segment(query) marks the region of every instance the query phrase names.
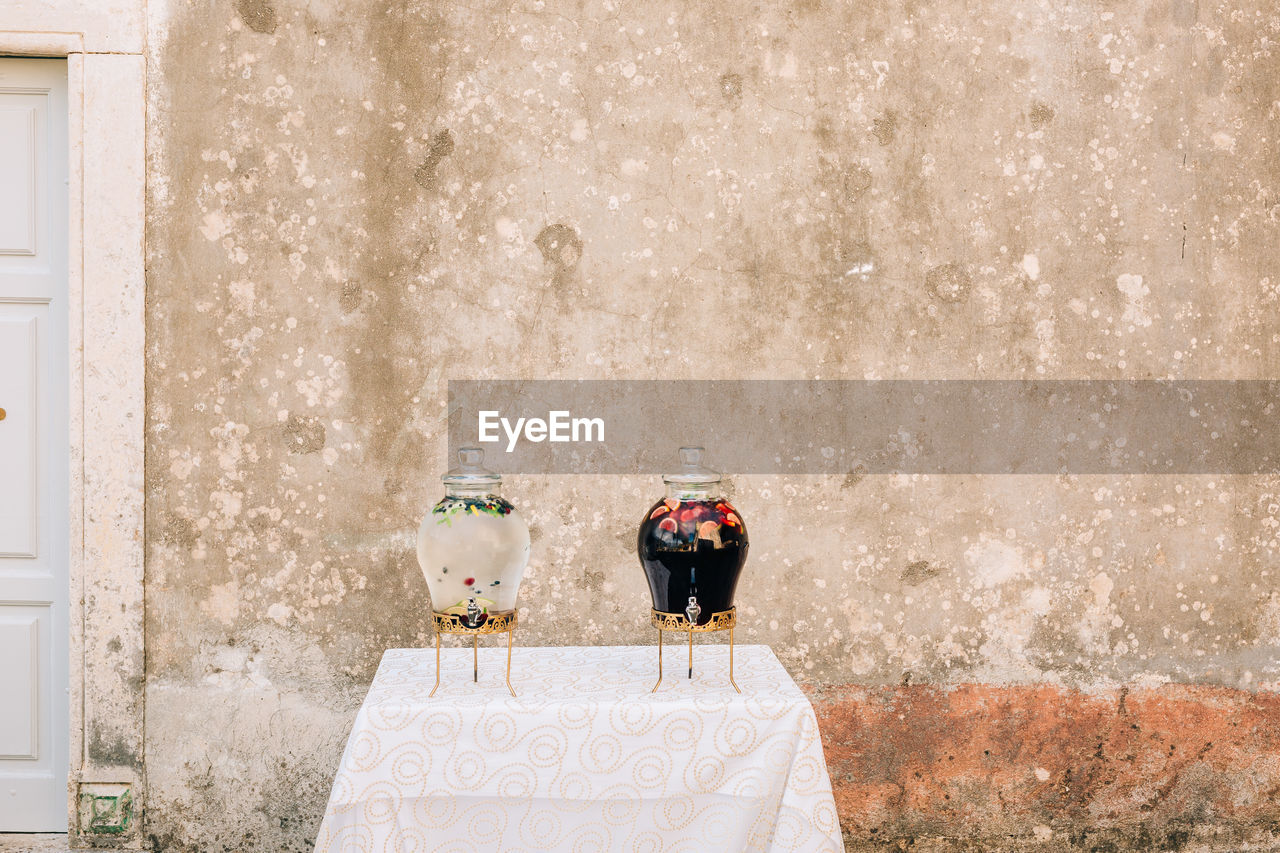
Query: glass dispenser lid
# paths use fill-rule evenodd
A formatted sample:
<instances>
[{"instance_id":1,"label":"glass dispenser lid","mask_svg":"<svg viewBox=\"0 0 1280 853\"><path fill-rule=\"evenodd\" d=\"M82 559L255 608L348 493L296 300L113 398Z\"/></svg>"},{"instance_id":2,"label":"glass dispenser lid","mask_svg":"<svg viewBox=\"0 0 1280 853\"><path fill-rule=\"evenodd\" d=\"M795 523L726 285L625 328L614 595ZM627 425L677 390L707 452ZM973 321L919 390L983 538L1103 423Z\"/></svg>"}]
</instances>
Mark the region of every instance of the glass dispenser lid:
<instances>
[{"instance_id":1,"label":"glass dispenser lid","mask_svg":"<svg viewBox=\"0 0 1280 853\"><path fill-rule=\"evenodd\" d=\"M678 470L663 476L664 484L686 487L715 484L721 482L722 476L720 472L704 466L702 460L705 450L702 446L684 446L679 449L679 456L681 464Z\"/></svg>"},{"instance_id":2,"label":"glass dispenser lid","mask_svg":"<svg viewBox=\"0 0 1280 853\"><path fill-rule=\"evenodd\" d=\"M475 445L465 445L459 449L457 454L459 465L442 476L442 481L447 487L454 488L474 489L494 487L502 483L501 475L483 467L484 449Z\"/></svg>"}]
</instances>

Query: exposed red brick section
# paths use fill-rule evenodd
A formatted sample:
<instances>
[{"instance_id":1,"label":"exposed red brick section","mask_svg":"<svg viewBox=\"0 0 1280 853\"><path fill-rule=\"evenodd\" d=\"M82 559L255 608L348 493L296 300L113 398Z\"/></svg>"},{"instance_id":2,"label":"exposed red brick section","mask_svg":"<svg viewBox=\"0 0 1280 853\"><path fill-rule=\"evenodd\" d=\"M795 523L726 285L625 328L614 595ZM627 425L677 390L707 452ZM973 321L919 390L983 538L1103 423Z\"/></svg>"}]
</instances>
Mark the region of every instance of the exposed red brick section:
<instances>
[{"instance_id":1,"label":"exposed red brick section","mask_svg":"<svg viewBox=\"0 0 1280 853\"><path fill-rule=\"evenodd\" d=\"M1002 687L967 685L950 688L921 686L868 688L854 686L811 690L844 830L854 838L1033 836L1037 826L1060 833L1195 824L1251 824L1280 820L1280 693L1254 693L1213 686L1170 685L1152 689L1086 693L1047 686Z\"/></svg>"}]
</instances>

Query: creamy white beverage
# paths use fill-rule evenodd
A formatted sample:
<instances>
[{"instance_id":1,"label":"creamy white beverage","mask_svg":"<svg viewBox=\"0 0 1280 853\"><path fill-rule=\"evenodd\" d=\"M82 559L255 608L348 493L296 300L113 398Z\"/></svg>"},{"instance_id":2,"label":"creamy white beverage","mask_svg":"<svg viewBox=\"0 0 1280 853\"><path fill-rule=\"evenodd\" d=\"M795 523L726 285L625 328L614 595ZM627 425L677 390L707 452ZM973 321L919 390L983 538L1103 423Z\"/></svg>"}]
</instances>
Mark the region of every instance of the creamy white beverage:
<instances>
[{"instance_id":1,"label":"creamy white beverage","mask_svg":"<svg viewBox=\"0 0 1280 853\"><path fill-rule=\"evenodd\" d=\"M429 588L433 611L465 614L472 598L483 612L514 610L519 585L529 558L530 538L527 525L517 510L503 498L490 494L480 497L446 497L421 521L417 543L418 560Z\"/></svg>"},{"instance_id":2,"label":"creamy white beverage","mask_svg":"<svg viewBox=\"0 0 1280 853\"><path fill-rule=\"evenodd\" d=\"M530 556L530 537L527 524L512 504L500 496L501 476L482 467L483 449L469 445L458 450L459 466L441 477L447 493L421 521L417 538L417 557L430 593L433 612L462 615L467 626L475 629L489 614L514 611L520 582Z\"/></svg>"}]
</instances>

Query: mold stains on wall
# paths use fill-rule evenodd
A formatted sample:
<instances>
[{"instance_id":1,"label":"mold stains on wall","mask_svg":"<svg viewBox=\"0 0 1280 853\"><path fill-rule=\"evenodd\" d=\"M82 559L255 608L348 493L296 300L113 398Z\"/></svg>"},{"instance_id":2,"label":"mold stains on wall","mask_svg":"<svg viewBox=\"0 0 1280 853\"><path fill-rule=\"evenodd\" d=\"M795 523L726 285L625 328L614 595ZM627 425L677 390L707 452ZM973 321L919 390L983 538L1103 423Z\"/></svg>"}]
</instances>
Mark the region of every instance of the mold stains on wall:
<instances>
[{"instance_id":1,"label":"mold stains on wall","mask_svg":"<svg viewBox=\"0 0 1280 853\"><path fill-rule=\"evenodd\" d=\"M298 454L315 453L323 449L325 444L326 431L323 422L318 418L299 415L290 415L282 428L283 438L290 453Z\"/></svg>"},{"instance_id":2,"label":"mold stains on wall","mask_svg":"<svg viewBox=\"0 0 1280 853\"><path fill-rule=\"evenodd\" d=\"M174 515L166 515L163 524L162 540L166 543L183 550L190 550L195 547L199 537L199 532L196 525L190 518Z\"/></svg>"},{"instance_id":3,"label":"mold stains on wall","mask_svg":"<svg viewBox=\"0 0 1280 853\"><path fill-rule=\"evenodd\" d=\"M141 768L142 763L134 748L123 739L97 728L91 728L88 734L87 753L90 760L99 766L112 767Z\"/></svg>"},{"instance_id":4,"label":"mold stains on wall","mask_svg":"<svg viewBox=\"0 0 1280 853\"><path fill-rule=\"evenodd\" d=\"M718 79L718 87L722 98L728 108L735 109L741 104L744 90L744 80L741 74L734 72L726 72Z\"/></svg>"},{"instance_id":5,"label":"mold stains on wall","mask_svg":"<svg viewBox=\"0 0 1280 853\"><path fill-rule=\"evenodd\" d=\"M871 133L879 145L886 146L892 143L896 136L898 125L898 117L895 111L890 110L883 115L874 119Z\"/></svg>"},{"instance_id":6,"label":"mold stains on wall","mask_svg":"<svg viewBox=\"0 0 1280 853\"><path fill-rule=\"evenodd\" d=\"M865 480L868 475L868 471L867 466L863 463L858 463L841 479L840 488L842 491L855 489Z\"/></svg>"},{"instance_id":7,"label":"mold stains on wall","mask_svg":"<svg viewBox=\"0 0 1280 853\"><path fill-rule=\"evenodd\" d=\"M236 0L235 5L236 10L243 22L251 29L256 32L266 34L274 33L278 25L278 18L275 8L268 0Z\"/></svg>"},{"instance_id":8,"label":"mold stains on wall","mask_svg":"<svg viewBox=\"0 0 1280 853\"><path fill-rule=\"evenodd\" d=\"M149 684L148 706L151 755L148 762L149 805L153 813L146 822L153 850L177 853L205 853L212 850L274 850L309 853L351 720L349 708L360 696L319 666L315 647L281 640L285 630L256 628L228 642L207 644L194 656L198 684L185 684L161 678ZM179 756L172 761L154 760L155 752ZM287 664L280 653L287 649L294 659ZM240 736L225 737L227 730Z\"/></svg>"},{"instance_id":9,"label":"mold stains on wall","mask_svg":"<svg viewBox=\"0 0 1280 853\"><path fill-rule=\"evenodd\" d=\"M360 187L357 216L362 232L377 237L355 248L344 265L363 290L359 317L342 338L352 378L347 397L361 433L363 457L383 479L382 499L372 504L373 523L385 523L384 513L397 513L395 500L407 475L405 459L418 456L417 435L408 430L416 396L428 373L418 350L426 271L439 262L440 205L449 205L441 173L459 145L448 128L431 129L441 108L439 99L451 51L452 28L442 11L389 0L374 4L362 42L362 51L378 60L371 70L374 83L361 109L372 118L372 126L361 135L353 154L361 160L361 174L375 176L373 185Z\"/></svg>"},{"instance_id":10,"label":"mold stains on wall","mask_svg":"<svg viewBox=\"0 0 1280 853\"><path fill-rule=\"evenodd\" d=\"M341 311L345 314L351 313L359 309L363 301L364 296L362 288L358 282L351 281L343 282L339 297L339 304Z\"/></svg>"},{"instance_id":11,"label":"mold stains on wall","mask_svg":"<svg viewBox=\"0 0 1280 853\"><path fill-rule=\"evenodd\" d=\"M453 136L448 129L442 129L432 136L427 156L414 172L414 179L423 189L432 190L436 188L438 177L437 173L441 162L455 150L455 142Z\"/></svg>"},{"instance_id":12,"label":"mold stains on wall","mask_svg":"<svg viewBox=\"0 0 1280 853\"><path fill-rule=\"evenodd\" d=\"M1032 106L1029 113L1032 129L1037 131L1042 129L1052 121L1055 115L1054 109L1044 102L1037 101Z\"/></svg>"},{"instance_id":13,"label":"mold stains on wall","mask_svg":"<svg viewBox=\"0 0 1280 853\"><path fill-rule=\"evenodd\" d=\"M533 241L543 257L544 261L554 269L553 283L559 284L564 282L577 268L582 256L583 242L575 229L567 225L558 223L544 227Z\"/></svg>"},{"instance_id":14,"label":"mold stains on wall","mask_svg":"<svg viewBox=\"0 0 1280 853\"><path fill-rule=\"evenodd\" d=\"M861 165L854 164L844 168L840 169L839 186L846 203L851 203L861 199L873 186L873 175L869 169Z\"/></svg>"},{"instance_id":15,"label":"mold stains on wall","mask_svg":"<svg viewBox=\"0 0 1280 853\"><path fill-rule=\"evenodd\" d=\"M953 303L962 301L969 293L972 283L968 273L961 264L953 262L931 267L927 272L925 278L925 287L929 294L939 301Z\"/></svg>"},{"instance_id":16,"label":"mold stains on wall","mask_svg":"<svg viewBox=\"0 0 1280 853\"><path fill-rule=\"evenodd\" d=\"M909 586L916 586L930 579L938 576L943 572L943 568L926 560L916 560L908 564L899 575L899 579Z\"/></svg>"}]
</instances>

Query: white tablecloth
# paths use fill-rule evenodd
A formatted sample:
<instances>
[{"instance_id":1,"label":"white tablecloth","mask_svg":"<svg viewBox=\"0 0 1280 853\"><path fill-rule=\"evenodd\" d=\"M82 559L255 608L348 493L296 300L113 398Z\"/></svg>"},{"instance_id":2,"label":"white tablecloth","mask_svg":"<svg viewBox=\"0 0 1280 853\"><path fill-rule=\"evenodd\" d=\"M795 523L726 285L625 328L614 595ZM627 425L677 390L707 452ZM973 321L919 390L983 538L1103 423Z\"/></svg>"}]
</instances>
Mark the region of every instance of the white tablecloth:
<instances>
[{"instance_id":1,"label":"white tablecloth","mask_svg":"<svg viewBox=\"0 0 1280 853\"><path fill-rule=\"evenodd\" d=\"M665 678L657 693L649 693L657 677L655 647L516 648L512 669L513 699L503 683L506 648L481 648L479 684L472 684L472 649L445 648L440 690L428 699L436 669L433 649L388 649L354 725L338 770L315 849L327 853L465 853L533 851L642 851L646 853L758 851L812 853L843 850L830 783L812 707L767 646L738 646L735 652L738 695L727 682L727 646L697 645L693 681L687 679L687 646L667 644Z\"/></svg>"}]
</instances>

